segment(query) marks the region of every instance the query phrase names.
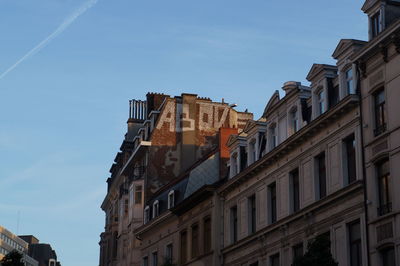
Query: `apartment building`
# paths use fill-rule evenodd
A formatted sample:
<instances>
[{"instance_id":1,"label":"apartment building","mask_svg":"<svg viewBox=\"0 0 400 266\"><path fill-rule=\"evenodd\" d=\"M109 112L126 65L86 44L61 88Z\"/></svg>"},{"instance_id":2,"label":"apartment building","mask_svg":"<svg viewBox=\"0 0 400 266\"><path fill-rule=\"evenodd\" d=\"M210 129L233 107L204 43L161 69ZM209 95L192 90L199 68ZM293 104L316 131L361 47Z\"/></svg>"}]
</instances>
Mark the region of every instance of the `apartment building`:
<instances>
[{"instance_id":1,"label":"apartment building","mask_svg":"<svg viewBox=\"0 0 400 266\"><path fill-rule=\"evenodd\" d=\"M28 255L28 252L29 244L22 239L5 228L1 226L0 227L0 260L11 251L16 250L23 254L23 258L25 266L38 266L38 261L37 261Z\"/></svg>"},{"instance_id":2,"label":"apartment building","mask_svg":"<svg viewBox=\"0 0 400 266\"><path fill-rule=\"evenodd\" d=\"M306 78L310 83L309 87L294 81L288 81L269 98L261 118L255 120L250 113L236 111L226 103L217 103L187 93L173 98L167 95L148 94L146 101L132 101L127 134L110 172L108 192L102 206L106 214L106 226L100 242L101 252L100 265L194 265L289 266L306 252L308 243L322 234L330 240L330 253L340 266L394 266L400 263L400 223L399 168L395 165L400 165L400 120L397 116L400 100L400 1L380 0L366 0L362 8L368 17L369 41L341 39L333 52L334 64L313 64Z\"/></svg>"},{"instance_id":3,"label":"apartment building","mask_svg":"<svg viewBox=\"0 0 400 266\"><path fill-rule=\"evenodd\" d=\"M159 219L159 214L166 209L166 199L156 197L169 197L161 192L173 183L184 179L191 182L179 181L189 186L186 190L176 188L176 202L185 199L203 186L211 185L218 181L220 175L225 176L226 172L220 165L226 166L227 150L223 158L219 149L221 136L226 134L219 134L221 128L240 129L244 127L246 121L253 118L251 113L235 111L229 104L222 102L214 102L207 98L201 98L193 94L185 94L175 97L162 94L148 93L145 101L134 100L130 102L130 116L128 122L128 131L113 164L110 170L111 176L108 180L108 192L102 204L102 208L106 214L105 231L101 234L100 247L100 265L142 265L142 247L143 243L137 235L136 230L153 219ZM203 168L209 166L208 179L192 184L192 179L197 180ZM203 160L205 165L201 164L194 168L193 167ZM156 223L152 221L149 225Z\"/></svg>"},{"instance_id":4,"label":"apartment building","mask_svg":"<svg viewBox=\"0 0 400 266\"><path fill-rule=\"evenodd\" d=\"M369 16L369 42L353 56L352 60L357 63L360 73L360 80L359 84L362 110L362 126L364 157L364 165L366 189L366 212L368 219L369 254L371 265L383 265L392 266L400 264L400 196L399 192L400 184L400 119L398 115L400 98L400 1L367 1L361 9Z\"/></svg>"}]
</instances>

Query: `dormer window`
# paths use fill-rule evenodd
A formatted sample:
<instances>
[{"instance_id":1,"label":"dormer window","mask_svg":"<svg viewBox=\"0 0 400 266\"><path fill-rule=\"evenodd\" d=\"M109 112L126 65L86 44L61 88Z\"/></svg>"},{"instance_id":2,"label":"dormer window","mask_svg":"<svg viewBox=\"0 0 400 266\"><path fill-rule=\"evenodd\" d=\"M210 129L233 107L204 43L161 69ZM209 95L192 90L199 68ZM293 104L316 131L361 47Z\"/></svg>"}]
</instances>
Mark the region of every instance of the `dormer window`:
<instances>
[{"instance_id":1,"label":"dormer window","mask_svg":"<svg viewBox=\"0 0 400 266\"><path fill-rule=\"evenodd\" d=\"M153 213L152 217L153 219L159 215L159 202L157 199L153 204Z\"/></svg>"},{"instance_id":2,"label":"dormer window","mask_svg":"<svg viewBox=\"0 0 400 266\"><path fill-rule=\"evenodd\" d=\"M372 16L371 15L370 22L371 34L371 38L373 38L377 36L382 30L381 17L381 12L379 11Z\"/></svg>"},{"instance_id":3,"label":"dormer window","mask_svg":"<svg viewBox=\"0 0 400 266\"><path fill-rule=\"evenodd\" d=\"M347 94L354 94L355 92L354 84L353 79L353 72L352 68L349 68L345 73L346 82L346 86Z\"/></svg>"},{"instance_id":4,"label":"dormer window","mask_svg":"<svg viewBox=\"0 0 400 266\"><path fill-rule=\"evenodd\" d=\"M324 113L325 111L325 93L323 89L320 89L317 93L317 101L318 111L318 115L320 115Z\"/></svg>"},{"instance_id":5,"label":"dormer window","mask_svg":"<svg viewBox=\"0 0 400 266\"><path fill-rule=\"evenodd\" d=\"M150 220L150 207L148 206L146 206L144 210L144 224L148 223Z\"/></svg>"},{"instance_id":6,"label":"dormer window","mask_svg":"<svg viewBox=\"0 0 400 266\"><path fill-rule=\"evenodd\" d=\"M175 192L176 191L172 190L168 193L168 209L169 209L175 206Z\"/></svg>"}]
</instances>

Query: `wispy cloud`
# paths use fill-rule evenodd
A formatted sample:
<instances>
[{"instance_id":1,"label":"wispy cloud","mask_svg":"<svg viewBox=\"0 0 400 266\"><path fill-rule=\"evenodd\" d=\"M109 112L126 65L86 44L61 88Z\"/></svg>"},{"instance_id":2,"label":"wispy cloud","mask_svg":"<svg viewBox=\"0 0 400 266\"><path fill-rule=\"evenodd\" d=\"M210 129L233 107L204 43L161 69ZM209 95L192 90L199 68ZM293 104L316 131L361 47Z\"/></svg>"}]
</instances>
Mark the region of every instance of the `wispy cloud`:
<instances>
[{"instance_id":1,"label":"wispy cloud","mask_svg":"<svg viewBox=\"0 0 400 266\"><path fill-rule=\"evenodd\" d=\"M82 15L89 9L95 5L98 1L99 0L88 0L83 4L69 16L65 19L63 23L53 32L47 37L38 44L22 57L15 63L4 72L0 75L0 80L13 70L20 64L27 59L35 54L42 49L51 41L59 35L69 27L78 17Z\"/></svg>"}]
</instances>

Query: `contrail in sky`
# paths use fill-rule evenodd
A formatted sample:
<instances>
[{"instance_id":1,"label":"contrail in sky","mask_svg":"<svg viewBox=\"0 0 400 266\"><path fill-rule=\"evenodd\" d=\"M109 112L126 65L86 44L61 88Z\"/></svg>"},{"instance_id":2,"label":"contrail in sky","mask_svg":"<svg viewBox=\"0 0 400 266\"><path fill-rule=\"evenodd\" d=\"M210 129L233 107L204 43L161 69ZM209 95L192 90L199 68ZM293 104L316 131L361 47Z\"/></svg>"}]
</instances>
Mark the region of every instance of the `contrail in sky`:
<instances>
[{"instance_id":1,"label":"contrail in sky","mask_svg":"<svg viewBox=\"0 0 400 266\"><path fill-rule=\"evenodd\" d=\"M67 17L61 25L53 32L27 53L15 63L4 72L0 75L0 79L1 79L14 69L21 63L27 59L35 54L43 48L51 41L64 31L67 28L80 16L84 14L87 10L94 6L98 1L99 0L88 0L80 7L68 17Z\"/></svg>"}]
</instances>

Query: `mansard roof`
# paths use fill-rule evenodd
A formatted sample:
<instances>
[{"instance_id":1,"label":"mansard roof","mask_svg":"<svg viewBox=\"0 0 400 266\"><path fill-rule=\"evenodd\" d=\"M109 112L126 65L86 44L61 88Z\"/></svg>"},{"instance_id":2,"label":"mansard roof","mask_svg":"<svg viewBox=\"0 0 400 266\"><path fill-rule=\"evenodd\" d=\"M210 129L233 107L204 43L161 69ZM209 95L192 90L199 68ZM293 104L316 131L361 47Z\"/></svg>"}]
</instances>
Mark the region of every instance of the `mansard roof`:
<instances>
[{"instance_id":1,"label":"mansard roof","mask_svg":"<svg viewBox=\"0 0 400 266\"><path fill-rule=\"evenodd\" d=\"M274 93L271 97L267 105L264 110L262 117L266 117L268 113L273 107L275 105L280 101L279 91L277 90L276 89Z\"/></svg>"},{"instance_id":2,"label":"mansard roof","mask_svg":"<svg viewBox=\"0 0 400 266\"><path fill-rule=\"evenodd\" d=\"M332 55L333 58L336 59L349 48L354 45L362 46L366 44L367 42L361 40L351 39L341 39L338 44L335 50Z\"/></svg>"}]
</instances>

